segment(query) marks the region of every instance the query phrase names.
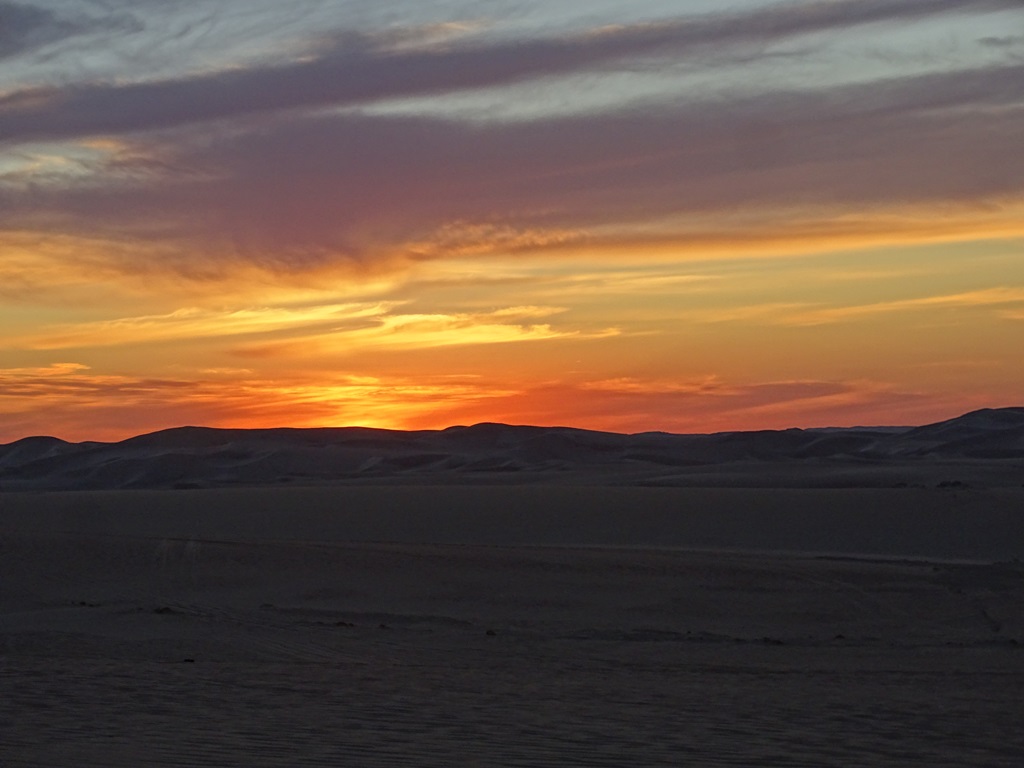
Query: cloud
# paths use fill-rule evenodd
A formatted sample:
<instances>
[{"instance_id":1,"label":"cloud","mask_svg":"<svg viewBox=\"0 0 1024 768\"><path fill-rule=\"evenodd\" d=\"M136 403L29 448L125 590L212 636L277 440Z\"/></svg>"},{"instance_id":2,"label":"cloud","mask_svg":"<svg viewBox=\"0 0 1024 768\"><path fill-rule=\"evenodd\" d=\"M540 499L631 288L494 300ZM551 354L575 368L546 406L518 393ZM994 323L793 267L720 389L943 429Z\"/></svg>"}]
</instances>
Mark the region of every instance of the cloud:
<instances>
[{"instance_id":1,"label":"cloud","mask_svg":"<svg viewBox=\"0 0 1024 768\"><path fill-rule=\"evenodd\" d=\"M851 306L800 310L789 314L781 314L781 323L789 325L818 325L845 321L882 314L912 311L951 309L1000 308L1000 314L1005 317L1012 317L1014 312L1023 311L1014 305L1024 305L1024 288L1004 286L947 294Z\"/></svg>"},{"instance_id":2,"label":"cloud","mask_svg":"<svg viewBox=\"0 0 1024 768\"><path fill-rule=\"evenodd\" d=\"M26 337L9 337L2 346L26 349L42 350L158 343L173 340L192 340L202 338L230 338L239 336L289 332L309 335L337 331L343 327L352 328L375 322L396 306L397 302L355 303L301 307L254 307L220 311L198 308L184 308L162 315L129 317L45 328Z\"/></svg>"},{"instance_id":3,"label":"cloud","mask_svg":"<svg viewBox=\"0 0 1024 768\"><path fill-rule=\"evenodd\" d=\"M541 306L526 305L522 306L517 306L500 309L490 313L490 317L497 319L504 319L508 318L521 319L547 317L569 311L564 307L549 307Z\"/></svg>"},{"instance_id":4,"label":"cloud","mask_svg":"<svg viewBox=\"0 0 1024 768\"><path fill-rule=\"evenodd\" d=\"M139 419L139 413L149 413L143 418L160 419L160 412L167 403L185 402L202 393L202 384L190 381L93 373L89 366L76 363L59 363L37 368L0 368L0 439L15 439L33 434L50 434L55 424L66 430L64 436L76 434L85 440L128 436L131 424ZM105 414L112 417L108 423L104 421Z\"/></svg>"},{"instance_id":5,"label":"cloud","mask_svg":"<svg viewBox=\"0 0 1024 768\"><path fill-rule=\"evenodd\" d=\"M686 380L646 380L633 377L622 377L582 382L578 387L583 390L623 394L672 395L735 395L738 389L725 386L718 376L707 376L699 378Z\"/></svg>"},{"instance_id":6,"label":"cloud","mask_svg":"<svg viewBox=\"0 0 1024 768\"><path fill-rule=\"evenodd\" d=\"M470 38L396 46L393 36L340 35L329 46L286 64L228 70L179 80L69 86L58 90L20 92L0 99L0 134L17 141L60 135L76 142L19 148L24 157L74 157L61 168L23 162L15 175L0 173L0 233L40 239L35 266L0 265L6 285L47 284L40 263L49 259L65 275L171 276L200 283L344 273L366 279L428 260L522 254L669 256L674 259L756 253L799 252L896 242L1020 235L1024 199L1024 157L1019 150L1019 127L1024 118L1024 66L1020 63L917 75L835 87L630 103L594 115L560 114L509 123L369 112L304 110L422 93L437 93L601 68L632 57L663 56L665 61L704 57L709 50L870 23L1020 7L1014 3L931 0L891 3L846 0L824 3L790 3L749 11L602 29L532 41ZM96 133L123 133L117 140L80 138Z\"/></svg>"},{"instance_id":7,"label":"cloud","mask_svg":"<svg viewBox=\"0 0 1024 768\"><path fill-rule=\"evenodd\" d=\"M139 31L142 27L133 16L124 12L113 13L108 8L102 17L94 18L80 12L58 14L52 10L34 5L0 1L0 60L31 56L34 60L51 55L53 45L98 32L122 34L127 31Z\"/></svg>"},{"instance_id":8,"label":"cloud","mask_svg":"<svg viewBox=\"0 0 1024 768\"><path fill-rule=\"evenodd\" d=\"M244 370L213 370L194 378L154 378L96 373L87 366L71 363L39 368L0 369L0 443L35 434L49 434L59 424L60 438L74 440L119 440L137 434L185 424L197 424L229 428L354 426L405 427L407 419L426 418L438 409L458 404L464 405L516 395L516 390L471 376L435 375L381 378L321 372L312 378L295 375L254 375Z\"/></svg>"},{"instance_id":9,"label":"cloud","mask_svg":"<svg viewBox=\"0 0 1024 768\"><path fill-rule=\"evenodd\" d=\"M770 302L683 311L679 316L691 322L706 323L753 323L783 326L815 326L846 322L892 313L907 312L983 309L992 310L1000 317L1012 319L1019 315L1024 316L1024 310L1015 305L1024 305L1024 289L1002 286L955 293L843 306L828 306L813 302Z\"/></svg>"},{"instance_id":10,"label":"cloud","mask_svg":"<svg viewBox=\"0 0 1024 768\"><path fill-rule=\"evenodd\" d=\"M15 368L0 368L0 381L6 383L22 380L37 380L55 377L64 377L78 374L89 369L88 365L67 362L69 363L54 363L47 366Z\"/></svg>"},{"instance_id":11,"label":"cloud","mask_svg":"<svg viewBox=\"0 0 1024 768\"><path fill-rule=\"evenodd\" d=\"M613 328L587 334L574 330L562 330L534 321L567 311L560 307L528 306L505 307L488 312L414 314L395 312L402 302L362 302L294 307L254 307L222 310L187 308L160 315L129 317L43 328L25 335L9 334L0 348L26 350L89 349L112 346L131 346L210 339L233 345L232 355L254 359L313 354L350 355L360 351L379 349L399 350L547 340L561 338L601 338L618 333Z\"/></svg>"},{"instance_id":12,"label":"cloud","mask_svg":"<svg viewBox=\"0 0 1024 768\"><path fill-rule=\"evenodd\" d=\"M537 382L515 385L474 375L442 374L363 376L346 373L255 375L248 371L213 370L194 378L153 378L102 374L72 362L40 368L0 369L0 442L49 431L59 423L63 439L114 440L158 429L185 424L246 428L281 426L372 426L406 429L434 429L486 420L540 425L587 424L590 428L632 432L652 430L691 432L852 424L876 416L880 424L897 408L911 423L934 420L951 409L948 403L872 381L779 381L759 383L730 382L710 377L685 381L631 378L614 380Z\"/></svg>"},{"instance_id":13,"label":"cloud","mask_svg":"<svg viewBox=\"0 0 1024 768\"><path fill-rule=\"evenodd\" d=\"M1024 45L1024 35L1019 35L1015 36L1009 35L1007 36L989 36L980 38L978 42L985 46L993 48L1011 48Z\"/></svg>"},{"instance_id":14,"label":"cloud","mask_svg":"<svg viewBox=\"0 0 1024 768\"><path fill-rule=\"evenodd\" d=\"M224 70L175 80L73 85L16 92L0 98L0 143L76 138L166 129L184 125L300 109L348 106L404 97L446 94L592 70L610 63L638 57L670 57L676 61L732 45L760 45L810 33L887 21L904 21L942 14L993 11L1019 7L1015 0L913 0L896 4L862 0L835 0L831 2L797 2L740 13L683 18L654 23L609 27L561 37L491 41L394 50L373 36L355 32L337 33L335 45L324 47L319 53L284 64ZM32 16L21 25L42 24L39 13L22 6L9 6L17 16Z\"/></svg>"},{"instance_id":15,"label":"cloud","mask_svg":"<svg viewBox=\"0 0 1024 768\"><path fill-rule=\"evenodd\" d=\"M863 380L812 380L749 382L727 381L712 377L680 381L632 378L575 382L554 382L534 386L487 401L443 403L432 413L411 416L406 428L429 428L441 423L472 423L483 420L548 426L586 424L589 428L632 433L653 430L684 433L822 426L848 426L867 423L888 424L896 411L909 423L922 423L940 418L962 406L882 382Z\"/></svg>"},{"instance_id":16,"label":"cloud","mask_svg":"<svg viewBox=\"0 0 1024 768\"><path fill-rule=\"evenodd\" d=\"M93 238L162 244L169 251L158 258L125 258L123 269L211 276L243 263L274 271L297 272L341 265L388 270L413 260L478 254L664 247L697 252L718 242L752 250L771 240L904 239L946 233L958 222L964 236L985 236L971 221L991 221L994 232L1011 233L1024 192L1024 156L1019 151L1019 127L1024 117L1024 65L902 78L823 91L770 93L721 103L712 100L579 117L565 116L516 124L470 124L440 118L346 114L275 121L245 132L188 131L119 152L89 178L71 185L0 185L0 228L18 226ZM892 210L886 222L871 212Z\"/></svg>"},{"instance_id":17,"label":"cloud","mask_svg":"<svg viewBox=\"0 0 1024 768\"><path fill-rule=\"evenodd\" d=\"M81 27L73 23L59 19L52 11L35 6L18 3L0 2L0 59L8 58L28 50L75 34L81 31Z\"/></svg>"},{"instance_id":18,"label":"cloud","mask_svg":"<svg viewBox=\"0 0 1024 768\"><path fill-rule=\"evenodd\" d=\"M284 341L239 345L230 352L237 357L260 359L309 355L315 351L317 356L345 357L368 351L397 351L544 341L569 338L578 339L607 338L621 333L616 327L588 332L573 329L560 329L549 323L534 323L535 319L560 313L563 309L531 306L499 309L492 312L437 313L407 314L398 313L382 315L363 327L338 329L333 332L291 338Z\"/></svg>"}]
</instances>

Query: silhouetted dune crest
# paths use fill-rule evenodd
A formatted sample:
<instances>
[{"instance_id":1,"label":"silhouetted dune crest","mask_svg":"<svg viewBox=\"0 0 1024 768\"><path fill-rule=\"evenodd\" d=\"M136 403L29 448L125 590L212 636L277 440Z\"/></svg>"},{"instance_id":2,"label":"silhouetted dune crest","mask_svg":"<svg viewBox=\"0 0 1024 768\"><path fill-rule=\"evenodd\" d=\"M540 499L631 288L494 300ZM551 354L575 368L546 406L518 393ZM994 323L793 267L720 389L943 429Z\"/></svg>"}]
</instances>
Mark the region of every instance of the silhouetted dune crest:
<instances>
[{"instance_id":1,"label":"silhouetted dune crest","mask_svg":"<svg viewBox=\"0 0 1024 768\"><path fill-rule=\"evenodd\" d=\"M43 436L25 438L6 445L0 446L0 467L9 464L17 464L58 455L66 450L73 449L75 445L53 437Z\"/></svg>"},{"instance_id":2,"label":"silhouetted dune crest","mask_svg":"<svg viewBox=\"0 0 1024 768\"><path fill-rule=\"evenodd\" d=\"M998 409L981 409L947 420L910 429L904 435L909 439L954 439L967 436L967 433L995 432L1024 426L1024 407L1010 407Z\"/></svg>"},{"instance_id":3,"label":"silhouetted dune crest","mask_svg":"<svg viewBox=\"0 0 1024 768\"><path fill-rule=\"evenodd\" d=\"M289 483L316 484L339 482L478 482L492 474L498 482L514 473L546 482L557 476L584 483L750 485L903 485L951 483L960 469L999 484L1024 484L1024 407L975 411L953 419L919 427L863 427L681 435L658 432L620 434L570 428L489 423L409 432L362 427L245 429L221 429L187 426L141 435L116 443L68 443L53 437L28 438L0 447L0 490L196 487Z\"/></svg>"}]
</instances>

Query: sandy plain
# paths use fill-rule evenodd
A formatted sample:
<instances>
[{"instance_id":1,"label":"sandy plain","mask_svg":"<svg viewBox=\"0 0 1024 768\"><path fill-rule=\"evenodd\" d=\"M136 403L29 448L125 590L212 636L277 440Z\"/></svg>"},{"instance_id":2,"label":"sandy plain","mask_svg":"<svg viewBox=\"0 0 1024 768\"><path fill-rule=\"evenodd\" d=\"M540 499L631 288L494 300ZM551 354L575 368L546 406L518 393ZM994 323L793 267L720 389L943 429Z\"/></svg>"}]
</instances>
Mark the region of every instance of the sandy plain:
<instances>
[{"instance_id":1,"label":"sandy plain","mask_svg":"<svg viewBox=\"0 0 1024 768\"><path fill-rule=\"evenodd\" d=\"M0 762L5 766L647 766L1020 766L1024 759L1024 525L1024 489L621 488L565 485L379 486L0 494Z\"/></svg>"}]
</instances>

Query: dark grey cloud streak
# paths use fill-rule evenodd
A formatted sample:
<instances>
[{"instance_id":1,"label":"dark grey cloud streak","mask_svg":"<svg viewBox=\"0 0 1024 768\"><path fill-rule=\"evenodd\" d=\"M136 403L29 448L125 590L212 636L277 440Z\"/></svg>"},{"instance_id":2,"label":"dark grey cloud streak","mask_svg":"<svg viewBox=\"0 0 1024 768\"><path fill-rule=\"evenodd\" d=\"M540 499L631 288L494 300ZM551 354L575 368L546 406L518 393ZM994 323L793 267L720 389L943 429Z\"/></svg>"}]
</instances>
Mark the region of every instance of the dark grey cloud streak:
<instances>
[{"instance_id":1,"label":"dark grey cloud streak","mask_svg":"<svg viewBox=\"0 0 1024 768\"><path fill-rule=\"evenodd\" d=\"M73 35L82 31L82 26L59 18L53 12L33 6L16 3L0 2L0 60L23 52Z\"/></svg>"}]
</instances>

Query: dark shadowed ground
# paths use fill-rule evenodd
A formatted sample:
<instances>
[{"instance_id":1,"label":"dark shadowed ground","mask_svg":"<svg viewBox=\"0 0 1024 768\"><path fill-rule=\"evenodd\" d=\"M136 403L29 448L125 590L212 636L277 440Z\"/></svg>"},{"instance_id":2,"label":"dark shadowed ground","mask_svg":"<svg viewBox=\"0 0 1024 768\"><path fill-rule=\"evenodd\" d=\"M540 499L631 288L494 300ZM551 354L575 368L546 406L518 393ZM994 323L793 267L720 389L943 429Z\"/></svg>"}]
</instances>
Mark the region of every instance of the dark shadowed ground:
<instances>
[{"instance_id":1,"label":"dark shadowed ground","mask_svg":"<svg viewBox=\"0 0 1024 768\"><path fill-rule=\"evenodd\" d=\"M693 765L726 766L1017 766L1023 756L1024 569L1019 562L1024 491L1012 489L745 489L404 486L0 495L0 763L6 766L314 766L319 765L502 766Z\"/></svg>"}]
</instances>

